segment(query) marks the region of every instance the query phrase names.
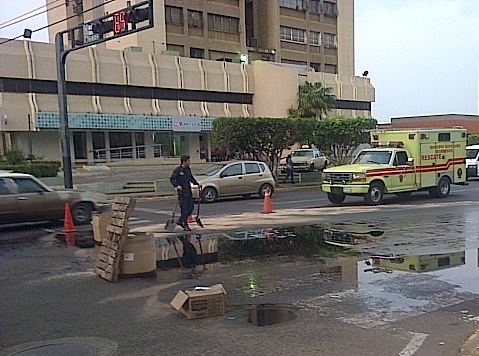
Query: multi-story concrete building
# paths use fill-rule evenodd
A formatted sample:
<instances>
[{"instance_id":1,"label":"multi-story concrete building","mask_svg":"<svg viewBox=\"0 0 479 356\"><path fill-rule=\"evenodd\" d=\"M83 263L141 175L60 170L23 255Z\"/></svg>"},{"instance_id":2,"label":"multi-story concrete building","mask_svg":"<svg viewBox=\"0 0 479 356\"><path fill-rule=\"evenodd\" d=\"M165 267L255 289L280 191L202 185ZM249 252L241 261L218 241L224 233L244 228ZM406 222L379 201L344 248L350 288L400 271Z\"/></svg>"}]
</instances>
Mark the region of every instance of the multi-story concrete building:
<instances>
[{"instance_id":1,"label":"multi-story concrete building","mask_svg":"<svg viewBox=\"0 0 479 356\"><path fill-rule=\"evenodd\" d=\"M122 49L130 46L139 47L146 51L161 54L174 54L184 57L232 61L234 62L260 60L311 66L318 72L346 75L354 75L354 0L197 0L193 1L179 0L154 0L155 18L155 30L132 35L127 38L107 43L107 48ZM66 6L58 7L58 0L47 0L52 11L48 13L49 23L55 23L64 18L69 19L50 27L50 38L54 38L55 33L113 12L126 6L122 1L92 0L67 0Z\"/></svg>"},{"instance_id":2,"label":"multi-story concrete building","mask_svg":"<svg viewBox=\"0 0 479 356\"><path fill-rule=\"evenodd\" d=\"M375 93L368 78L354 76L354 0L323 1L288 0L154 0L155 27L73 52L67 57L66 70L72 159L74 164L108 161L118 158L148 158L188 153L195 159L211 155L212 149L210 135L213 119L224 116L286 117L288 108L296 106L298 86L306 81L319 82L332 88L338 102L331 115L370 116ZM22 146L26 152L49 159L61 159L55 55L55 45L28 41L12 41L0 46L0 153L13 143ZM119 1L87 0L67 0L64 6L58 6L58 1L49 0L50 37L54 39L54 34L90 21L123 8Z\"/></svg>"}]
</instances>

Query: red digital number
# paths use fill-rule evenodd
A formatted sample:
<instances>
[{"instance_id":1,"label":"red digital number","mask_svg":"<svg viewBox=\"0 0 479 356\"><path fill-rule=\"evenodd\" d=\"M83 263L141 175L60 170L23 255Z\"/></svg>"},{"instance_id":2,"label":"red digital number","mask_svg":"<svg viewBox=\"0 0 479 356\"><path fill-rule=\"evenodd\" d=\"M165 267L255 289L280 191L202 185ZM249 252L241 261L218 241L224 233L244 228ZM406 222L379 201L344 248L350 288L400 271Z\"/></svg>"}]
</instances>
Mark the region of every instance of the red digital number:
<instances>
[{"instance_id":1,"label":"red digital number","mask_svg":"<svg viewBox=\"0 0 479 356\"><path fill-rule=\"evenodd\" d=\"M113 29L115 34L119 34L126 30L127 28L127 21L125 12L118 12L114 14L114 25Z\"/></svg>"}]
</instances>

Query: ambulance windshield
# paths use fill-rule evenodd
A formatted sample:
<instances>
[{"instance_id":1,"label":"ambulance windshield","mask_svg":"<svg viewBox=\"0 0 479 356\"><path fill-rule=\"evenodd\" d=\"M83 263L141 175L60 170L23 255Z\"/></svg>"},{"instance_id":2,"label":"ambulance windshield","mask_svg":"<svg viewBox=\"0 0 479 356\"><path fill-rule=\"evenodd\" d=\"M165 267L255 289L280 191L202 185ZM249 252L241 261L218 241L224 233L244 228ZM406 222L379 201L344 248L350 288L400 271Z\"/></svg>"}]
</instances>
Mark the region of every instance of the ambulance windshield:
<instances>
[{"instance_id":1,"label":"ambulance windshield","mask_svg":"<svg viewBox=\"0 0 479 356\"><path fill-rule=\"evenodd\" d=\"M353 164L364 164L368 163L381 164L388 164L390 161L392 155L392 151L387 151L367 150L362 150L353 162Z\"/></svg>"}]
</instances>

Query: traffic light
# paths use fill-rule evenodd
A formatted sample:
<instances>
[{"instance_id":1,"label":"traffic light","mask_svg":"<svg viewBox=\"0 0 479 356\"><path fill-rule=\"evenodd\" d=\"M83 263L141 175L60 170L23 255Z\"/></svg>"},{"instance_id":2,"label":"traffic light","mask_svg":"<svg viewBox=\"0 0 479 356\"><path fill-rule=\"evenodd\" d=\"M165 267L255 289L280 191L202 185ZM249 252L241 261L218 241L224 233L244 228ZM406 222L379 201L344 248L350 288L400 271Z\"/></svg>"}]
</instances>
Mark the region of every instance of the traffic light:
<instances>
[{"instance_id":1,"label":"traffic light","mask_svg":"<svg viewBox=\"0 0 479 356\"><path fill-rule=\"evenodd\" d=\"M128 13L128 22L134 24L145 21L150 19L150 9L148 8L138 8L136 9L130 10Z\"/></svg>"},{"instance_id":2,"label":"traffic light","mask_svg":"<svg viewBox=\"0 0 479 356\"><path fill-rule=\"evenodd\" d=\"M96 20L94 21L93 21L91 26L91 30L93 34L97 34L101 36L106 33L111 32L113 29L113 21Z\"/></svg>"}]
</instances>

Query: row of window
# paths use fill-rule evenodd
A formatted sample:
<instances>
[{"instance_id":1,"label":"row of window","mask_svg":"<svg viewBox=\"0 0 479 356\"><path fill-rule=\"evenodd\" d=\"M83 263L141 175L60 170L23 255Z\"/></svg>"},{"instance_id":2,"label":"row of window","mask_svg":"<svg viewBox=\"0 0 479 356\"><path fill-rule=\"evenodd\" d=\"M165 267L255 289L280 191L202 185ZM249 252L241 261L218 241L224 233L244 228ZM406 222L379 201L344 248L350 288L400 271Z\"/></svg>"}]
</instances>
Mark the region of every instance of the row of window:
<instances>
[{"instance_id":1,"label":"row of window","mask_svg":"<svg viewBox=\"0 0 479 356\"><path fill-rule=\"evenodd\" d=\"M309 12L317 14L323 13L326 16L333 17L337 17L339 13L338 10L337 4L332 2L326 1L321 2L321 0L278 0L281 7L289 8L302 11L306 11L309 10Z\"/></svg>"},{"instance_id":2,"label":"row of window","mask_svg":"<svg viewBox=\"0 0 479 356\"><path fill-rule=\"evenodd\" d=\"M238 18L214 14L209 13L207 17L208 25L208 29L212 31L217 31L229 33L239 33L239 20ZM183 25L184 21L183 16L183 9L179 7L165 6L165 22L168 24L179 25ZM192 28L204 28L203 19L203 12L192 10L188 10L188 26Z\"/></svg>"},{"instance_id":3,"label":"row of window","mask_svg":"<svg viewBox=\"0 0 479 356\"><path fill-rule=\"evenodd\" d=\"M303 44L308 42L307 37L306 30L291 27L281 26L280 29L280 34L281 40L286 41L294 42ZM321 45L322 41L326 48L337 48L337 37L335 34L327 33L322 33L313 31L309 31L309 43L312 45Z\"/></svg>"}]
</instances>

